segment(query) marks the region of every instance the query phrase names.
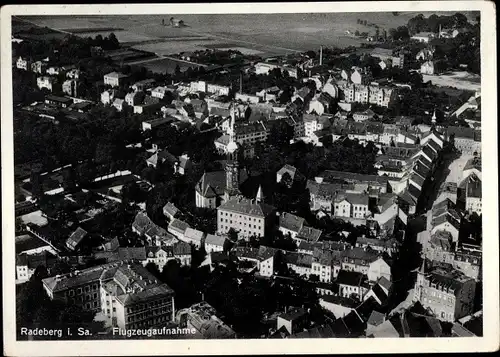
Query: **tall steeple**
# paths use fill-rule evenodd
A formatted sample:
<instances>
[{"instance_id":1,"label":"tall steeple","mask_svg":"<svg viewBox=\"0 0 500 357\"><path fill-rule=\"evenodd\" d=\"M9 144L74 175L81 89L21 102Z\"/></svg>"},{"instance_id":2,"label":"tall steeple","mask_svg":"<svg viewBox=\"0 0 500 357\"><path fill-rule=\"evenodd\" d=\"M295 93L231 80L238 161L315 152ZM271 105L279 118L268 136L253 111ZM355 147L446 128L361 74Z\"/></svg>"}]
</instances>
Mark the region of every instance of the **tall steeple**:
<instances>
[{"instance_id":1,"label":"tall steeple","mask_svg":"<svg viewBox=\"0 0 500 357\"><path fill-rule=\"evenodd\" d=\"M263 203L265 198L263 193L261 185L259 185L258 191L256 197L256 203Z\"/></svg>"},{"instance_id":2,"label":"tall steeple","mask_svg":"<svg viewBox=\"0 0 500 357\"><path fill-rule=\"evenodd\" d=\"M232 197L240 193L239 188L239 166L238 157L239 151L238 145L236 141L235 124L235 108L233 103L231 110L231 116L229 128L228 132L229 136L229 142L227 146L227 160L225 168L226 178L226 187L224 196L224 200L227 201Z\"/></svg>"}]
</instances>

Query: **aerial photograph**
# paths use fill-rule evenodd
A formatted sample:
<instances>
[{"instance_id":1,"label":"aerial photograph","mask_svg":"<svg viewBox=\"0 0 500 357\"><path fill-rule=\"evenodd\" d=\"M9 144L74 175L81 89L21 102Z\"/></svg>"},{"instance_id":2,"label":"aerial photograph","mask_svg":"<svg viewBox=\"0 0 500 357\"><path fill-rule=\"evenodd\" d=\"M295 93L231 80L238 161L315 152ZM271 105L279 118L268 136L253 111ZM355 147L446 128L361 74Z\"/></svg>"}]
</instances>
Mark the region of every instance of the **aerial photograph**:
<instances>
[{"instance_id":1,"label":"aerial photograph","mask_svg":"<svg viewBox=\"0 0 500 357\"><path fill-rule=\"evenodd\" d=\"M12 71L15 208L15 253L16 335L17 341L64 340L233 339L483 337L481 94L480 11L436 12L386 12L251 14L58 15L12 16Z\"/></svg>"}]
</instances>

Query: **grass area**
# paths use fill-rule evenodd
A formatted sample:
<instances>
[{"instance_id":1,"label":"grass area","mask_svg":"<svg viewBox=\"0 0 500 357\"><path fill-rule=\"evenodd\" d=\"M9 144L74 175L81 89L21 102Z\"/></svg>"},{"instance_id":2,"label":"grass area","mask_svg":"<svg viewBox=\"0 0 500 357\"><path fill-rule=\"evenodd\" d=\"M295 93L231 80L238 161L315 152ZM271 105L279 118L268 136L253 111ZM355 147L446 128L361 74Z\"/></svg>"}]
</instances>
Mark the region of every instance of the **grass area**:
<instances>
[{"instance_id":1,"label":"grass area","mask_svg":"<svg viewBox=\"0 0 500 357\"><path fill-rule=\"evenodd\" d=\"M97 32L112 31L110 32L117 31L121 31L125 30L124 28L112 27L90 27L88 28L79 28L75 29L71 28L67 29L60 29L61 31L65 31L74 33L75 34L88 32L87 33Z\"/></svg>"},{"instance_id":2,"label":"grass area","mask_svg":"<svg viewBox=\"0 0 500 357\"><path fill-rule=\"evenodd\" d=\"M140 65L156 73L163 73L167 72L172 73L174 72L177 65L179 65L181 71L185 71L190 67L197 67L197 65L173 60L160 58L160 59L147 62Z\"/></svg>"}]
</instances>

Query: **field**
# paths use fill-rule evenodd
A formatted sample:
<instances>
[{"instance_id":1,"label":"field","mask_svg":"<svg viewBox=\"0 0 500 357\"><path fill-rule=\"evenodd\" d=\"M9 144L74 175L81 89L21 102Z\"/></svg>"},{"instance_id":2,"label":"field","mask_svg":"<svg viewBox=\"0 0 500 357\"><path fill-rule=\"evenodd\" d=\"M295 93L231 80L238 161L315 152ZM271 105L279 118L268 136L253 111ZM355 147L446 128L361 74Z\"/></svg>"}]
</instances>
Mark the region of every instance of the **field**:
<instances>
[{"instance_id":1,"label":"field","mask_svg":"<svg viewBox=\"0 0 500 357\"><path fill-rule=\"evenodd\" d=\"M167 59L159 58L161 59L157 59L141 63L141 65L147 69L157 73L164 73L166 72L173 73L177 65L179 65L180 70L183 71L187 70L187 68L192 67L196 67L196 64L190 64L183 62Z\"/></svg>"},{"instance_id":2,"label":"field","mask_svg":"<svg viewBox=\"0 0 500 357\"><path fill-rule=\"evenodd\" d=\"M358 19L365 20L387 30L406 24L409 19L417 15L417 13L400 13L397 17L391 13L373 12L369 13L246 14L192 14L182 15L176 13L175 17L182 19L187 26L182 28L174 28L162 25L162 21L167 23L172 14L154 15L35 16L26 16L21 18L40 26L44 26L81 36L109 35L111 29L126 29L122 31L113 31L120 42L124 43L134 48L166 56L184 52L190 52L207 48L234 49L246 54L256 54L263 57L267 57L305 51L319 48L320 45L341 47L358 46L365 40L346 35L346 31L375 33L375 28L357 24ZM169 70L172 65L171 61L165 60L144 63L149 69L161 71ZM425 17L433 14L424 12ZM437 12L436 14L451 14Z\"/></svg>"},{"instance_id":3,"label":"field","mask_svg":"<svg viewBox=\"0 0 500 357\"><path fill-rule=\"evenodd\" d=\"M453 73L438 75L423 75L423 81L426 82L431 81L433 85L444 87L454 87L459 89L466 90L477 91L481 89L481 81L480 76L476 75L466 72L453 72Z\"/></svg>"},{"instance_id":4,"label":"field","mask_svg":"<svg viewBox=\"0 0 500 357\"><path fill-rule=\"evenodd\" d=\"M409 12L395 16L391 13L335 13L313 14L246 14L184 15L176 14L175 16L184 20L188 27L174 28L167 26L162 26L162 20L168 22L170 15L132 15L94 16L31 16L23 18L39 25L71 32L71 29L91 29L95 31L100 28L121 28L140 37L150 38L201 37L199 45L204 46L206 37L211 37L215 43L231 43L235 46L270 52L274 54L308 50L322 45L331 46L345 46L359 44L361 40L345 36L346 31L358 31L375 32L374 27L368 27L357 24L357 19L363 19L387 29L406 24L409 19L418 14ZM158 49L151 48L153 52L166 51L168 47L158 43ZM125 38L126 43L134 40ZM429 16L430 12L423 15Z\"/></svg>"}]
</instances>

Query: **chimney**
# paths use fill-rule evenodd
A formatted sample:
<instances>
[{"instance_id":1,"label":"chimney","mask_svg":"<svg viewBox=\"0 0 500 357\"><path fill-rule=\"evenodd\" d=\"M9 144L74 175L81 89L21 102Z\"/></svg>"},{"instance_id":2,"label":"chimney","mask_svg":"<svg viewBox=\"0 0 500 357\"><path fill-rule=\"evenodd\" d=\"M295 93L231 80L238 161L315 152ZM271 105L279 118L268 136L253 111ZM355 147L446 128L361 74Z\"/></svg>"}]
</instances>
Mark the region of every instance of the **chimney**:
<instances>
[{"instance_id":1,"label":"chimney","mask_svg":"<svg viewBox=\"0 0 500 357\"><path fill-rule=\"evenodd\" d=\"M323 62L323 48L324 47L320 46L320 54L319 65L322 66Z\"/></svg>"}]
</instances>

